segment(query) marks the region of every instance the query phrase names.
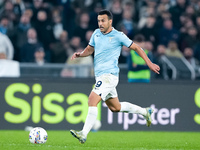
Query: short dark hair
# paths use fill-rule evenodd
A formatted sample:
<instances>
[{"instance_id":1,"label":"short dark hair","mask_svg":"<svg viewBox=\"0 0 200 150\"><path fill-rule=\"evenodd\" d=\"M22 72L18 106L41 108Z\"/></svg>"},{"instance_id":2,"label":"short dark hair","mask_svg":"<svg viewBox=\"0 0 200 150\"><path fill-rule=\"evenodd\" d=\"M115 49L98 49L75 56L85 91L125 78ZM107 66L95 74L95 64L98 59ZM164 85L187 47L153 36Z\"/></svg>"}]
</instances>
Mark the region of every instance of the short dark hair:
<instances>
[{"instance_id":1,"label":"short dark hair","mask_svg":"<svg viewBox=\"0 0 200 150\"><path fill-rule=\"evenodd\" d=\"M102 10L97 14L100 15L107 15L109 20L110 18L112 21L113 17L112 13L108 10L104 9L106 10Z\"/></svg>"}]
</instances>

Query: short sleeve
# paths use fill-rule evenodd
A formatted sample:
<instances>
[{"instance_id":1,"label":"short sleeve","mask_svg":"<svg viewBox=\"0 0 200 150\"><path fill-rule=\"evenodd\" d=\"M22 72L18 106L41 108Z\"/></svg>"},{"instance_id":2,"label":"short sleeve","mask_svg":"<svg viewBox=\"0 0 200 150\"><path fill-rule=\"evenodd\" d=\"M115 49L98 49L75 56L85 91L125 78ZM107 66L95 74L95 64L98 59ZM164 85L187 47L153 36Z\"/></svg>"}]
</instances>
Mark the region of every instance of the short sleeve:
<instances>
[{"instance_id":1,"label":"short sleeve","mask_svg":"<svg viewBox=\"0 0 200 150\"><path fill-rule=\"evenodd\" d=\"M120 32L120 37L119 38L121 42L121 44L127 47L130 47L132 45L133 41L128 38L123 32Z\"/></svg>"},{"instance_id":2,"label":"short sleeve","mask_svg":"<svg viewBox=\"0 0 200 150\"><path fill-rule=\"evenodd\" d=\"M89 42L89 45L93 47L95 46L94 35L95 37L96 30L95 30L92 35Z\"/></svg>"}]
</instances>

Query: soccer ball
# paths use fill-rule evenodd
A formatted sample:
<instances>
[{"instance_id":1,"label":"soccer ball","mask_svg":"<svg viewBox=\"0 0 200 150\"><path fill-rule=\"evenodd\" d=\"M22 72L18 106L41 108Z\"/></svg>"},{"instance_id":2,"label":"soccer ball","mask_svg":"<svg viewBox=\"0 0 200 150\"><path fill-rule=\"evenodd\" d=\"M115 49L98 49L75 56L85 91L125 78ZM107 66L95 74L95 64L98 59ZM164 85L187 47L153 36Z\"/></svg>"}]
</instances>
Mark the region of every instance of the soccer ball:
<instances>
[{"instance_id":1,"label":"soccer ball","mask_svg":"<svg viewBox=\"0 0 200 150\"><path fill-rule=\"evenodd\" d=\"M94 131L94 132L99 130L101 127L101 121L100 120L96 120L96 121L93 127L92 126L92 131Z\"/></svg>"},{"instance_id":2,"label":"soccer ball","mask_svg":"<svg viewBox=\"0 0 200 150\"><path fill-rule=\"evenodd\" d=\"M48 135L47 134L46 130L40 127L36 127L32 129L31 130L29 134L29 141L32 143L37 144L41 144L46 143Z\"/></svg>"}]
</instances>

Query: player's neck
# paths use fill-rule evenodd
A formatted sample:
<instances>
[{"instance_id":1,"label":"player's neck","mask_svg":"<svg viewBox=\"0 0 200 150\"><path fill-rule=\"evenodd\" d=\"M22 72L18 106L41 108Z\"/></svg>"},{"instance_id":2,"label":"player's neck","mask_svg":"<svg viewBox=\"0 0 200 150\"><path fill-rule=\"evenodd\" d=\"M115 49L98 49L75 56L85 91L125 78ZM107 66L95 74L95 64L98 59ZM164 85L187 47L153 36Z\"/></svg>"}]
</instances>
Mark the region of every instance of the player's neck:
<instances>
[{"instance_id":1,"label":"player's neck","mask_svg":"<svg viewBox=\"0 0 200 150\"><path fill-rule=\"evenodd\" d=\"M102 34L107 34L111 32L113 29L112 25L107 31Z\"/></svg>"}]
</instances>

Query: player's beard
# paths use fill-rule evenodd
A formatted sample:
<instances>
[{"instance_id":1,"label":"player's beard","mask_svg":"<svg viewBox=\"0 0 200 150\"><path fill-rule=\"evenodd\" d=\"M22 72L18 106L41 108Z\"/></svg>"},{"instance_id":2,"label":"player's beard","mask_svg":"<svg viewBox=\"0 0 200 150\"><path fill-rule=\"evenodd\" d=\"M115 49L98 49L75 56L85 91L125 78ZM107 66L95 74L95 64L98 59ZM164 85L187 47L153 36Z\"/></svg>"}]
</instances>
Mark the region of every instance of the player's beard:
<instances>
[{"instance_id":1,"label":"player's beard","mask_svg":"<svg viewBox=\"0 0 200 150\"><path fill-rule=\"evenodd\" d=\"M105 32L105 28L103 26L99 26L100 31L103 33Z\"/></svg>"},{"instance_id":2,"label":"player's beard","mask_svg":"<svg viewBox=\"0 0 200 150\"><path fill-rule=\"evenodd\" d=\"M104 34L107 33L108 29L111 28L109 26L106 28L101 26L99 27L101 32L104 33ZM102 28L101 27L102 27ZM102 29L103 28L103 29Z\"/></svg>"}]
</instances>

